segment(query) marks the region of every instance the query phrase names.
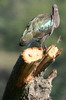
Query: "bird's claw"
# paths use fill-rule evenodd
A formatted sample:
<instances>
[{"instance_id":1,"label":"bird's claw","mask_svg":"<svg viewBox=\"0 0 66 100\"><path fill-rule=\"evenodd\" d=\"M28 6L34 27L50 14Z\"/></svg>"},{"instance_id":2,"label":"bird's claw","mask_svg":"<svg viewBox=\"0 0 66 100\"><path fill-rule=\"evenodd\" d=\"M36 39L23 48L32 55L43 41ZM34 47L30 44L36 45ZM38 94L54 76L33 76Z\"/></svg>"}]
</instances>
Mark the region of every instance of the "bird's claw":
<instances>
[{"instance_id":1,"label":"bird's claw","mask_svg":"<svg viewBox=\"0 0 66 100\"><path fill-rule=\"evenodd\" d=\"M43 49L43 53L46 54L47 47L44 43Z\"/></svg>"}]
</instances>

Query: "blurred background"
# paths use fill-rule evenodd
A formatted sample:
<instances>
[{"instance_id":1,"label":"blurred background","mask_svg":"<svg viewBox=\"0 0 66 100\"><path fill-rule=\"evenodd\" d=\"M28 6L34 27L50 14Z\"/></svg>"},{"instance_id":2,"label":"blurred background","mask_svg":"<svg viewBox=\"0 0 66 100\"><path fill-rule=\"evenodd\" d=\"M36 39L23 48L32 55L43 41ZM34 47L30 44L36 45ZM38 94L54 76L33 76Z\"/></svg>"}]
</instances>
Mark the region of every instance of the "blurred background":
<instances>
[{"instance_id":1,"label":"blurred background","mask_svg":"<svg viewBox=\"0 0 66 100\"><path fill-rule=\"evenodd\" d=\"M53 85L52 96L53 100L65 100L66 98L66 66L66 34L66 0L0 0L0 100L1 100L6 84L10 74L13 68L13 67L17 60L22 49L23 48L19 47L19 39L21 36L28 22L33 18L39 14L43 13L47 13L51 14L51 8L54 3L56 3L58 6L61 19L61 23L59 28L56 29L51 37L47 40L46 41L47 46L50 46L51 44L55 44L59 36L61 35L61 41L58 45L59 48L63 48L63 52L61 56L49 67L49 71L46 72L48 73L54 68L56 68L58 70L58 74L57 78L53 81L54 87Z\"/></svg>"}]
</instances>

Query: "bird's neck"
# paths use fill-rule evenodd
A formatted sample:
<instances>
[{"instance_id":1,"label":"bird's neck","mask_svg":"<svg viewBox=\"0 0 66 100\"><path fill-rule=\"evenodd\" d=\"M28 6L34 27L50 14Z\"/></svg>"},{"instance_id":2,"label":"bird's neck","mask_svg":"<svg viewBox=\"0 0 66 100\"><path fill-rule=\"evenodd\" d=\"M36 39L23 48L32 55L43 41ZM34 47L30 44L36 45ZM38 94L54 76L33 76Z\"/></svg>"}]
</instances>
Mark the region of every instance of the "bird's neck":
<instances>
[{"instance_id":1,"label":"bird's neck","mask_svg":"<svg viewBox=\"0 0 66 100\"><path fill-rule=\"evenodd\" d=\"M57 12L54 12L52 16L54 21L55 28L57 28L58 27L60 23L60 18L58 10Z\"/></svg>"}]
</instances>

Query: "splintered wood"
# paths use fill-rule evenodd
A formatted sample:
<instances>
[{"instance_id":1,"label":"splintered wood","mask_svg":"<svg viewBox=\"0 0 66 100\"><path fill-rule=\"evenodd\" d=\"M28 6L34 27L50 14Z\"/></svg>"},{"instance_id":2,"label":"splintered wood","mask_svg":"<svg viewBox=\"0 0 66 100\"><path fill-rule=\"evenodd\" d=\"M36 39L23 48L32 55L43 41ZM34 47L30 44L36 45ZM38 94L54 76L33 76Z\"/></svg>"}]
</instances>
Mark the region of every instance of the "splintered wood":
<instances>
[{"instance_id":1,"label":"splintered wood","mask_svg":"<svg viewBox=\"0 0 66 100\"><path fill-rule=\"evenodd\" d=\"M22 56L22 57L26 63L29 63L37 61L41 59L43 59L41 58L45 56L43 53L43 49L42 48L32 47L33 48L28 48L24 50L25 51L21 54ZM56 55L58 52L58 48L55 46L53 45L49 47L46 51L46 55L47 55L52 58L53 58L54 61L56 56Z\"/></svg>"},{"instance_id":2,"label":"splintered wood","mask_svg":"<svg viewBox=\"0 0 66 100\"><path fill-rule=\"evenodd\" d=\"M34 48L29 48L25 49L23 53L22 52L22 56L24 60L26 63L30 63L38 60L42 58L44 54L43 53L43 49L42 48L32 47Z\"/></svg>"},{"instance_id":3,"label":"splintered wood","mask_svg":"<svg viewBox=\"0 0 66 100\"><path fill-rule=\"evenodd\" d=\"M58 49L56 46L52 45L46 50L46 54L44 56L43 51L43 49L42 48L32 47L34 48L29 48L25 50L24 51L22 54L22 56L25 62L29 64L32 62L34 62L34 64L30 67L34 66L32 70L28 76L24 79L24 82L29 82L31 80L43 70L45 70L54 60L55 62L56 57L60 55L62 51L62 49Z\"/></svg>"},{"instance_id":4,"label":"splintered wood","mask_svg":"<svg viewBox=\"0 0 66 100\"><path fill-rule=\"evenodd\" d=\"M47 49L47 53L48 57L52 58L54 62L57 55L59 49L55 46L53 45L51 46Z\"/></svg>"},{"instance_id":5,"label":"splintered wood","mask_svg":"<svg viewBox=\"0 0 66 100\"><path fill-rule=\"evenodd\" d=\"M50 46L47 50L48 54L51 58L55 58L58 51L58 48L55 46L54 45Z\"/></svg>"}]
</instances>

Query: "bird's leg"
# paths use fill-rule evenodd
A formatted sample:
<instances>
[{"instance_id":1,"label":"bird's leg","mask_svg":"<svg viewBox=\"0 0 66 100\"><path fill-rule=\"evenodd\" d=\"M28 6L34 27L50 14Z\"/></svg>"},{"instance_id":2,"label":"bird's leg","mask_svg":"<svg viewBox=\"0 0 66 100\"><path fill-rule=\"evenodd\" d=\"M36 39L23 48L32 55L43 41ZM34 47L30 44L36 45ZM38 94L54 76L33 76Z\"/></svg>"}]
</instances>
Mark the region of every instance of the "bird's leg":
<instances>
[{"instance_id":1,"label":"bird's leg","mask_svg":"<svg viewBox=\"0 0 66 100\"><path fill-rule=\"evenodd\" d=\"M44 41L46 40L49 34L48 34L42 38L41 41L41 47L43 48L44 52L45 55L47 47Z\"/></svg>"},{"instance_id":2,"label":"bird's leg","mask_svg":"<svg viewBox=\"0 0 66 100\"><path fill-rule=\"evenodd\" d=\"M35 40L32 39L29 43L26 44L26 47L30 47L30 46Z\"/></svg>"},{"instance_id":3,"label":"bird's leg","mask_svg":"<svg viewBox=\"0 0 66 100\"><path fill-rule=\"evenodd\" d=\"M44 41L53 33L54 27L53 27L52 31L44 35L41 40L41 47L43 48L44 52L45 54L46 52L47 47Z\"/></svg>"},{"instance_id":4,"label":"bird's leg","mask_svg":"<svg viewBox=\"0 0 66 100\"><path fill-rule=\"evenodd\" d=\"M33 38L27 45L26 43L26 47L30 47L32 43L37 42L42 43L40 42L41 38Z\"/></svg>"},{"instance_id":5,"label":"bird's leg","mask_svg":"<svg viewBox=\"0 0 66 100\"><path fill-rule=\"evenodd\" d=\"M42 39L43 38L36 38L35 41L39 42L41 45L41 49L42 47L45 52L47 48L47 47L45 43ZM42 41L41 42L41 40L42 40Z\"/></svg>"},{"instance_id":6,"label":"bird's leg","mask_svg":"<svg viewBox=\"0 0 66 100\"><path fill-rule=\"evenodd\" d=\"M42 44L41 42L41 46L43 49L44 55L46 52L47 47L44 41Z\"/></svg>"}]
</instances>

